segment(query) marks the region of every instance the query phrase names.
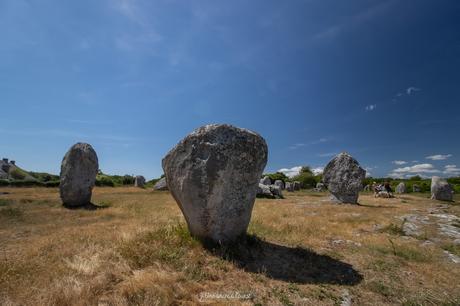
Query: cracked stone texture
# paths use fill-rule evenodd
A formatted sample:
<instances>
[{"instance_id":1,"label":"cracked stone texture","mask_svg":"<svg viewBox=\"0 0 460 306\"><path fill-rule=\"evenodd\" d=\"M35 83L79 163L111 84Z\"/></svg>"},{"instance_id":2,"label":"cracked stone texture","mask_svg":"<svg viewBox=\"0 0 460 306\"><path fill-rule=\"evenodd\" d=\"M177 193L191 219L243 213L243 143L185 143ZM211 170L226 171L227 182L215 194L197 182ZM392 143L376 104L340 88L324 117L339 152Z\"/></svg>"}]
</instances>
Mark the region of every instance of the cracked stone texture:
<instances>
[{"instance_id":1,"label":"cracked stone texture","mask_svg":"<svg viewBox=\"0 0 460 306\"><path fill-rule=\"evenodd\" d=\"M172 149L164 158L162 163L169 189L183 213L192 235L203 240L211 240L215 242L225 242L233 240L246 232L250 219L259 183L260 178L267 162L268 152L267 144L261 136L254 132L229 125L207 125L199 128L187 136Z\"/></svg>"},{"instance_id":2,"label":"cracked stone texture","mask_svg":"<svg viewBox=\"0 0 460 306\"><path fill-rule=\"evenodd\" d=\"M344 152L339 154L332 160L328 164L325 168L323 174L323 183L325 184L332 195L333 200L343 203L357 204L359 193L363 188L362 183L365 177L366 172L352 156Z\"/></svg>"},{"instance_id":3,"label":"cracked stone texture","mask_svg":"<svg viewBox=\"0 0 460 306\"><path fill-rule=\"evenodd\" d=\"M91 203L92 190L95 184L96 176L99 168L97 155L92 146L86 143L77 143L71 147L64 157L61 165L60 180L60 195L64 206L73 207L85 206Z\"/></svg>"}]
</instances>

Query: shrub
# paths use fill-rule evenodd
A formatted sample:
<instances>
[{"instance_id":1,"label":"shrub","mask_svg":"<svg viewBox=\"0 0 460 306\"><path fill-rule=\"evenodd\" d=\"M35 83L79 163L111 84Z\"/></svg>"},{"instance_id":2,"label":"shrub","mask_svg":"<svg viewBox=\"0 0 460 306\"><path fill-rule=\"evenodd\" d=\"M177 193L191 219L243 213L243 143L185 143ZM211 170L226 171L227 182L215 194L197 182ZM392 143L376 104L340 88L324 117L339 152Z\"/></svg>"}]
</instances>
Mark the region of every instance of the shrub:
<instances>
[{"instance_id":1,"label":"shrub","mask_svg":"<svg viewBox=\"0 0 460 306\"><path fill-rule=\"evenodd\" d=\"M26 174L22 171L16 168L11 171L10 170L10 175L13 179L18 180L22 180L26 178Z\"/></svg>"},{"instance_id":2,"label":"shrub","mask_svg":"<svg viewBox=\"0 0 460 306\"><path fill-rule=\"evenodd\" d=\"M268 176L271 180L273 183L277 180L280 180L284 182L288 181L289 179L285 174L280 172L275 172L277 173L271 173L263 174L263 177Z\"/></svg>"},{"instance_id":3,"label":"shrub","mask_svg":"<svg viewBox=\"0 0 460 306\"><path fill-rule=\"evenodd\" d=\"M109 177L105 176L101 176L101 177L96 178L95 185L101 187L105 186L108 187L114 187L115 185L115 183Z\"/></svg>"}]
</instances>

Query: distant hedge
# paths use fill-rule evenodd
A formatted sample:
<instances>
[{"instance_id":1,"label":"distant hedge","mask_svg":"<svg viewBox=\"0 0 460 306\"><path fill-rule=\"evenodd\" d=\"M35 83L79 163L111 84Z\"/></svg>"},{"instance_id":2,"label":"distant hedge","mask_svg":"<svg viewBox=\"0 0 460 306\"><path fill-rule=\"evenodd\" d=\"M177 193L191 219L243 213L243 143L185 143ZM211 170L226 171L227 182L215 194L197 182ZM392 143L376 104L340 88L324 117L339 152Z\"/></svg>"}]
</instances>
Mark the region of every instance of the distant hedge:
<instances>
[{"instance_id":1,"label":"distant hedge","mask_svg":"<svg viewBox=\"0 0 460 306\"><path fill-rule=\"evenodd\" d=\"M31 180L16 180L0 179L0 186L8 187L58 187L60 183L59 181L54 181L42 182Z\"/></svg>"}]
</instances>

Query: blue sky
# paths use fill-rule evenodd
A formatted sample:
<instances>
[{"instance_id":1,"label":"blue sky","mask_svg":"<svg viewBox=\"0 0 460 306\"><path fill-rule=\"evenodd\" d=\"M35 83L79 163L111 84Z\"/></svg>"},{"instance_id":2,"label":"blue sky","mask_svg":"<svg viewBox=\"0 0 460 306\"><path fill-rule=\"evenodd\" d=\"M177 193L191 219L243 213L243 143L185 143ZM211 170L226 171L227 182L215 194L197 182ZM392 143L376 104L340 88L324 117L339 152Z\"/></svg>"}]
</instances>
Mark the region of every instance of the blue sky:
<instances>
[{"instance_id":1,"label":"blue sky","mask_svg":"<svg viewBox=\"0 0 460 306\"><path fill-rule=\"evenodd\" d=\"M62 157L73 143L83 141L91 143L98 153L101 170L114 174L142 174L149 178L161 176L161 160L168 150L193 129L208 123L228 123L258 131L270 145L267 172L307 165L315 168L324 166L336 152L348 151L374 176L440 175L445 176L460 174L460 2L455 0L302 1L237 1L65 0L0 0L0 98L2 118L0 122L0 154L15 159L24 169L58 173Z\"/></svg>"}]
</instances>

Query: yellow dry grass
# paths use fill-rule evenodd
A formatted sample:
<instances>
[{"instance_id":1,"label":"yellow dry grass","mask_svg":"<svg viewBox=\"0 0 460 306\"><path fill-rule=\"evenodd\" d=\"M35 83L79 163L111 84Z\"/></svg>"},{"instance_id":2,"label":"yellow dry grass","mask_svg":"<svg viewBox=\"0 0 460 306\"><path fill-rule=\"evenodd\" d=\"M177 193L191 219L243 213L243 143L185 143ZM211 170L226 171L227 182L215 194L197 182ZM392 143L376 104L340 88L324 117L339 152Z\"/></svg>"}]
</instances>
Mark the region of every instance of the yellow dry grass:
<instances>
[{"instance_id":1,"label":"yellow dry grass","mask_svg":"<svg viewBox=\"0 0 460 306\"><path fill-rule=\"evenodd\" d=\"M250 235L237 244L223 248L206 248L189 236L181 212L168 192L156 192L135 188L95 188L93 202L106 208L93 211L65 209L61 206L57 189L35 188L2 188L9 194L0 195L0 305L118 305L213 304L232 305L236 304L283 305L338 305L349 295L355 305L458 305L460 301L460 265L448 260L443 248L447 243L435 228L428 228L421 237L406 237L398 233L402 222L399 217L408 214L428 214L428 210L443 205L420 195L407 195L393 199L375 199L370 195L361 195L360 206L332 204L325 193L301 192L290 194L283 200L257 199L249 229ZM460 216L460 205L451 205L442 208L443 212ZM425 239L437 241L434 245L422 245Z\"/></svg>"}]
</instances>

